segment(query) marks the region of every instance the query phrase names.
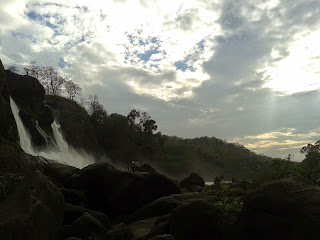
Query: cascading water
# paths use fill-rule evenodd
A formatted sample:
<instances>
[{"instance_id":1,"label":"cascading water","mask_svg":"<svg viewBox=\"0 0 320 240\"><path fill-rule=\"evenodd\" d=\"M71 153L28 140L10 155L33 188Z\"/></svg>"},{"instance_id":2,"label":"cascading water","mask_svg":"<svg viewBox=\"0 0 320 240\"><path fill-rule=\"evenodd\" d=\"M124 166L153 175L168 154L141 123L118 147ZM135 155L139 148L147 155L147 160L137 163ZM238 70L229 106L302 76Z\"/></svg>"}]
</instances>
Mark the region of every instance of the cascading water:
<instances>
[{"instance_id":1,"label":"cascading water","mask_svg":"<svg viewBox=\"0 0 320 240\"><path fill-rule=\"evenodd\" d=\"M35 152L32 146L31 139L29 134L24 127L20 116L19 115L19 109L18 107L11 97L10 98L10 104L14 118L16 122L17 127L20 141L20 145L23 150L27 153L31 155L35 155Z\"/></svg>"},{"instance_id":2,"label":"cascading water","mask_svg":"<svg viewBox=\"0 0 320 240\"><path fill-rule=\"evenodd\" d=\"M51 125L51 126L53 130L53 134L56 141L56 143L58 147L60 150L61 151L68 151L69 147L62 134L61 133L60 129L60 125L57 124L55 120Z\"/></svg>"},{"instance_id":3,"label":"cascading water","mask_svg":"<svg viewBox=\"0 0 320 240\"><path fill-rule=\"evenodd\" d=\"M16 122L20 140L20 145L23 150L27 153L34 156L41 156L47 159L55 160L62 163L79 168L82 168L94 162L93 157L85 152L80 152L70 147L64 138L62 134L60 129L60 125L55 121L51 125L56 144L50 146L49 143L46 149L38 151L33 148L30 136L28 132L25 128L19 114L19 109L18 107L12 98L10 98L10 103L13 114ZM47 137L46 133L36 123L36 127L40 134L45 138Z\"/></svg>"}]
</instances>

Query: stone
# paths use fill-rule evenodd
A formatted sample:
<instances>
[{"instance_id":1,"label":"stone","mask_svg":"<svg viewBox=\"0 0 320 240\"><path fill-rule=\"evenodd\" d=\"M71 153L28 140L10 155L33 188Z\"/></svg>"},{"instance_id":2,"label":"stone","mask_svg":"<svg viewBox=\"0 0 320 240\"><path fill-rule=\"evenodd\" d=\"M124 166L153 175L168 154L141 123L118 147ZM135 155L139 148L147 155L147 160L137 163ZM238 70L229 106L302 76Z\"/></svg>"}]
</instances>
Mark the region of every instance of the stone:
<instances>
[{"instance_id":1,"label":"stone","mask_svg":"<svg viewBox=\"0 0 320 240\"><path fill-rule=\"evenodd\" d=\"M188 190L189 191L194 192L198 192L202 191L203 186L204 188L205 183L203 179L198 175L196 173L192 173L190 176L182 180L180 183L181 188L184 188Z\"/></svg>"},{"instance_id":2,"label":"stone","mask_svg":"<svg viewBox=\"0 0 320 240\"><path fill-rule=\"evenodd\" d=\"M38 170L26 176L15 188L13 192L9 194L7 198L0 203L0 239L13 240L55 240L59 238L59 230L61 226L63 214L64 202L63 196L57 187L45 176Z\"/></svg>"},{"instance_id":3,"label":"stone","mask_svg":"<svg viewBox=\"0 0 320 240\"><path fill-rule=\"evenodd\" d=\"M176 193L181 193L179 188L171 179L159 174L138 174L127 172L123 172L106 163L95 163L81 170L66 180L65 184L68 188L81 189L87 191L88 208L103 212L112 217L128 214L133 212L139 208L161 197Z\"/></svg>"},{"instance_id":4,"label":"stone","mask_svg":"<svg viewBox=\"0 0 320 240\"><path fill-rule=\"evenodd\" d=\"M207 202L199 200L188 204L182 205L174 209L171 214L169 224L169 233L174 236L176 240L192 240L196 239L207 240L215 239L220 240L224 239L224 216L222 212L215 206L211 205Z\"/></svg>"},{"instance_id":5,"label":"stone","mask_svg":"<svg viewBox=\"0 0 320 240\"><path fill-rule=\"evenodd\" d=\"M271 182L256 189L245 198L244 205L239 217L238 221L243 237L248 238L255 236L256 238L263 239L312 239L312 236L320 235L320 188L308 180L296 174L291 174L282 179Z\"/></svg>"}]
</instances>

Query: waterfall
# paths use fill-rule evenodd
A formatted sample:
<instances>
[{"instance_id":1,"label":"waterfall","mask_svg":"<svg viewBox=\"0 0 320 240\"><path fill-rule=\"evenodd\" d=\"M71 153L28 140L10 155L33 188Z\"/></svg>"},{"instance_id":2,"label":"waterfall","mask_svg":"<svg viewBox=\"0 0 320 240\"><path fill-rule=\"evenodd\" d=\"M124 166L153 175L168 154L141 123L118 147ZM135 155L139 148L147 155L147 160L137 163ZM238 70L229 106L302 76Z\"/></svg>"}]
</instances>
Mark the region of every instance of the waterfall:
<instances>
[{"instance_id":1,"label":"waterfall","mask_svg":"<svg viewBox=\"0 0 320 240\"><path fill-rule=\"evenodd\" d=\"M60 126L55 119L51 126L53 131L54 139L57 144L51 145L51 147L48 143L46 148L40 151L35 150L32 146L30 135L24 126L19 113L19 109L14 101L10 96L10 103L13 115L16 122L20 140L20 145L23 150L27 153L34 156L39 156L43 157L47 159L55 160L61 163L80 168L86 167L88 165L94 163L94 158L90 155L88 153L76 150L70 146L68 144L64 138L61 131ZM47 139L47 134L42 130L38 124L36 124L36 128L43 137Z\"/></svg>"},{"instance_id":2,"label":"waterfall","mask_svg":"<svg viewBox=\"0 0 320 240\"><path fill-rule=\"evenodd\" d=\"M55 119L54 121L51 125L51 126L53 130L53 134L56 141L56 143L60 151L68 151L69 146L68 145L63 136L61 133L60 129L60 125L56 123Z\"/></svg>"},{"instance_id":3,"label":"waterfall","mask_svg":"<svg viewBox=\"0 0 320 240\"><path fill-rule=\"evenodd\" d=\"M10 98L10 104L14 118L16 122L17 127L20 141L20 145L23 150L27 153L31 155L35 155L35 152L32 146L31 139L29 134L25 128L19 114L19 109L18 107L11 97Z\"/></svg>"}]
</instances>

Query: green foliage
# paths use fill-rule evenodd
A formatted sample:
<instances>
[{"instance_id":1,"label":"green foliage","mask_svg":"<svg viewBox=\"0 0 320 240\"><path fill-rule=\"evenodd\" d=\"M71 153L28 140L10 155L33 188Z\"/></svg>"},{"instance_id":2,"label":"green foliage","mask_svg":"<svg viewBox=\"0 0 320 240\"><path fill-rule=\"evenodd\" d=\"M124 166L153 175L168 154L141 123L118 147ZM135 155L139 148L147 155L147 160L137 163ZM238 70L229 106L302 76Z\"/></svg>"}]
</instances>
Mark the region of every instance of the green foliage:
<instances>
[{"instance_id":1,"label":"green foliage","mask_svg":"<svg viewBox=\"0 0 320 240\"><path fill-rule=\"evenodd\" d=\"M14 188L23 178L24 177L22 174L18 173L6 173L5 175L1 175L0 178L0 200L3 200Z\"/></svg>"}]
</instances>

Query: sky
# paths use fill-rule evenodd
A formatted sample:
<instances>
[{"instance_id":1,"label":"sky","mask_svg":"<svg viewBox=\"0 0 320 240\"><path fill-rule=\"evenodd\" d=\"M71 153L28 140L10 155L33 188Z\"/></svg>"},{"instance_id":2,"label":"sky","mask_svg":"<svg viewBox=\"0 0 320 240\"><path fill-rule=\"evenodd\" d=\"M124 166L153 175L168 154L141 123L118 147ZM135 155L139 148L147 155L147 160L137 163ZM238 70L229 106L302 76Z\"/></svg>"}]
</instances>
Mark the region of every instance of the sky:
<instances>
[{"instance_id":1,"label":"sky","mask_svg":"<svg viewBox=\"0 0 320 240\"><path fill-rule=\"evenodd\" d=\"M302 146L320 140L319 107L320 91L320 0L237 0L192 1L188 0L112 0L0 0L0 57L6 68L14 64L21 70L34 60L41 66L51 65L83 88L83 97L96 93L109 114L115 112L126 115L134 108L141 111L147 111L156 122L162 134L191 138L205 136L214 136L230 142L236 142L260 154L283 158L290 154L296 155L293 160L300 161L304 158L299 152Z\"/></svg>"}]
</instances>

